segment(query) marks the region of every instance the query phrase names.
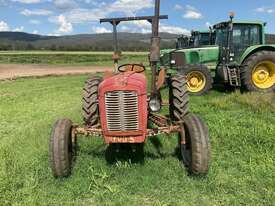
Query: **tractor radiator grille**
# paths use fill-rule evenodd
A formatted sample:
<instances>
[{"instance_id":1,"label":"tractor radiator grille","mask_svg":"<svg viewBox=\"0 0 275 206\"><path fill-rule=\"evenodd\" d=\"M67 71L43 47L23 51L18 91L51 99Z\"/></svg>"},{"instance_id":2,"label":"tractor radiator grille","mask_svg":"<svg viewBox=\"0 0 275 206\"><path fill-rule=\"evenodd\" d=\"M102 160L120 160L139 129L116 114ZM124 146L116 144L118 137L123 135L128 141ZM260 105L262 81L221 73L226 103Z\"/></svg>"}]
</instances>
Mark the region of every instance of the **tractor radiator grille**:
<instances>
[{"instance_id":1,"label":"tractor radiator grille","mask_svg":"<svg viewBox=\"0 0 275 206\"><path fill-rule=\"evenodd\" d=\"M136 92L132 91L115 91L113 92L107 92L105 95L106 118L107 120L107 127L109 131L137 131L139 127L138 118L138 96Z\"/></svg>"}]
</instances>

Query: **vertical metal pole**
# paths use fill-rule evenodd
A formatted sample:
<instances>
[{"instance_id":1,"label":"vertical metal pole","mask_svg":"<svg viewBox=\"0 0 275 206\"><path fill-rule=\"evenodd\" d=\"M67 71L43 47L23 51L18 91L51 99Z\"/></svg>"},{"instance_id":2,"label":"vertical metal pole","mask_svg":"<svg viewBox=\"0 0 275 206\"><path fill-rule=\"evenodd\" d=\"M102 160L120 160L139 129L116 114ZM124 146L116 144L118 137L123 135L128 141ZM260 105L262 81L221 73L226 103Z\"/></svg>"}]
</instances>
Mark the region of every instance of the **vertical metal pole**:
<instances>
[{"instance_id":1,"label":"vertical metal pole","mask_svg":"<svg viewBox=\"0 0 275 206\"><path fill-rule=\"evenodd\" d=\"M118 70L118 46L117 31L117 25L116 21L114 21L112 22L113 28L113 46L114 52L113 56L114 64L114 72L117 72Z\"/></svg>"},{"instance_id":2,"label":"vertical metal pole","mask_svg":"<svg viewBox=\"0 0 275 206\"><path fill-rule=\"evenodd\" d=\"M157 97L156 77L157 73L157 63L159 62L160 58L160 47L159 28L159 23L160 5L160 0L155 0L155 15L153 19L152 20L152 42L150 58L151 68L152 72L151 87L151 96L153 97Z\"/></svg>"}]
</instances>

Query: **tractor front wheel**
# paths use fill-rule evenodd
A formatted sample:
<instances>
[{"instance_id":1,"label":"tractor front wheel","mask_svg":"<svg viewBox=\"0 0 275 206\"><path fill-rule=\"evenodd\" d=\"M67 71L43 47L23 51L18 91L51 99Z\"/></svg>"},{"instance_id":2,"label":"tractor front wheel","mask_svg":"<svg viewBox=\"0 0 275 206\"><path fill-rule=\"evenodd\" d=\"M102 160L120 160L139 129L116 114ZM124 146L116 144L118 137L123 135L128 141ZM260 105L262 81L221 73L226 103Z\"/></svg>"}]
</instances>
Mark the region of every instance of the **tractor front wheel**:
<instances>
[{"instance_id":1,"label":"tractor front wheel","mask_svg":"<svg viewBox=\"0 0 275 206\"><path fill-rule=\"evenodd\" d=\"M65 177L69 176L71 172L73 152L72 133L72 124L71 120L67 119L63 119L56 121L56 122L53 127L51 134L50 142L49 147L49 154L50 164L52 171L53 175L56 177Z\"/></svg>"},{"instance_id":2,"label":"tractor front wheel","mask_svg":"<svg viewBox=\"0 0 275 206\"><path fill-rule=\"evenodd\" d=\"M190 113L184 117L183 122L183 128L185 128L179 133L180 145L181 154L184 165L188 168L188 170L191 174L198 175L203 175L207 174L209 166L210 160L210 153L211 149L210 146L209 135L207 127L201 119L194 114Z\"/></svg>"},{"instance_id":3,"label":"tractor front wheel","mask_svg":"<svg viewBox=\"0 0 275 206\"><path fill-rule=\"evenodd\" d=\"M212 87L213 83L213 79L211 75L211 73L207 66L198 64L193 64L195 65L187 65L182 69L180 70L181 74L185 75L186 76L188 92L189 90L190 94L198 96L206 94Z\"/></svg>"},{"instance_id":4,"label":"tractor front wheel","mask_svg":"<svg viewBox=\"0 0 275 206\"><path fill-rule=\"evenodd\" d=\"M254 92L252 91L265 92L270 92L275 91L275 53L270 51L262 51L254 54L249 57L248 58L243 64L241 72L242 88L245 91Z\"/></svg>"}]
</instances>

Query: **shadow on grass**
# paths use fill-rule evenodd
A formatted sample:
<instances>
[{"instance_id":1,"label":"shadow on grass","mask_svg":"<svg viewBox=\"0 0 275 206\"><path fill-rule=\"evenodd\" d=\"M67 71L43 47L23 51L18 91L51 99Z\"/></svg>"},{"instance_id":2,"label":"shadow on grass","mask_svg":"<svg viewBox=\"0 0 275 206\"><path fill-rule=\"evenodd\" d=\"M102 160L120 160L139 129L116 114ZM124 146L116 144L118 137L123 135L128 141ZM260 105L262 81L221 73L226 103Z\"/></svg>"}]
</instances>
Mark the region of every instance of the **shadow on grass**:
<instances>
[{"instance_id":1,"label":"shadow on grass","mask_svg":"<svg viewBox=\"0 0 275 206\"><path fill-rule=\"evenodd\" d=\"M235 89L237 88L228 85L222 84L220 84L216 83L215 85L214 83L212 90L222 93L231 93L237 90Z\"/></svg>"},{"instance_id":2,"label":"shadow on grass","mask_svg":"<svg viewBox=\"0 0 275 206\"><path fill-rule=\"evenodd\" d=\"M144 144L110 144L107 148L105 152L105 158L107 162L107 163L112 165L117 163L118 161L125 162L130 162L134 164L144 164Z\"/></svg>"}]
</instances>

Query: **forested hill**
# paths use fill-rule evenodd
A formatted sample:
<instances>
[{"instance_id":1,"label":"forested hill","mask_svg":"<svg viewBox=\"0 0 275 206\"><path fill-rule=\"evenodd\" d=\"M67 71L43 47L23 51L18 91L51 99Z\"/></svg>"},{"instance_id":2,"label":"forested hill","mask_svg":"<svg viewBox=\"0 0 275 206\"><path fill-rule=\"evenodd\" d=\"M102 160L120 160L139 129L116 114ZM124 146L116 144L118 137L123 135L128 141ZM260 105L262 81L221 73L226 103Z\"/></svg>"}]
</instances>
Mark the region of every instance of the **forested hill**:
<instances>
[{"instance_id":1,"label":"forested hill","mask_svg":"<svg viewBox=\"0 0 275 206\"><path fill-rule=\"evenodd\" d=\"M67 36L44 36L19 32L0 32L0 50L47 50L76 51L108 51L112 50L113 46L113 39L112 34L108 33L102 34L83 34ZM126 51L141 51L148 50L150 42L150 38L151 34L127 33L119 33L118 37L119 41L120 49ZM161 33L162 40L161 47L164 48L174 48L175 46L176 38L180 35L165 33ZM266 35L267 43L271 43L275 44L275 35Z\"/></svg>"},{"instance_id":2,"label":"forested hill","mask_svg":"<svg viewBox=\"0 0 275 206\"><path fill-rule=\"evenodd\" d=\"M83 34L68 36L44 36L25 33L19 32L0 32L0 50L66 50L71 50L75 51L79 50L83 51L87 51L91 50L96 51L109 51L113 49L113 37L111 33L99 34ZM141 51L148 50L150 44L150 40L151 34L125 33L119 33L118 36L120 49L126 51ZM176 38L180 35L164 33L161 33L162 41L162 48L172 48L175 46Z\"/></svg>"}]
</instances>

